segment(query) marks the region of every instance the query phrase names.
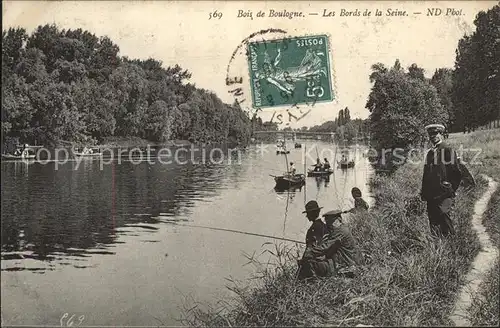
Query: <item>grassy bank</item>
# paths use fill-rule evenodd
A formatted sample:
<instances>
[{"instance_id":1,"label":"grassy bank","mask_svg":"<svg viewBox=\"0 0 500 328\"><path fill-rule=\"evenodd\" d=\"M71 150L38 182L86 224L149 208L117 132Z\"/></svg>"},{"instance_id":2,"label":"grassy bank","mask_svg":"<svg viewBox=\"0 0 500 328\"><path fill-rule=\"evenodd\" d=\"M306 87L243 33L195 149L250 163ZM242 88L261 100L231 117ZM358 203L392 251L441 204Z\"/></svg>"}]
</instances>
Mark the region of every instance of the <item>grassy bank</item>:
<instances>
[{"instance_id":1,"label":"grassy bank","mask_svg":"<svg viewBox=\"0 0 500 328\"><path fill-rule=\"evenodd\" d=\"M480 285L478 294L473 297L472 306L468 309L469 322L475 326L499 326L500 322L499 318L500 298L500 280L499 276L500 268L500 261L498 257L493 268L486 276L485 279ZM484 215L483 225L485 225L487 231L491 237L494 244L500 248L500 190L497 190L490 201L488 208Z\"/></svg>"},{"instance_id":2,"label":"grassy bank","mask_svg":"<svg viewBox=\"0 0 500 328\"><path fill-rule=\"evenodd\" d=\"M479 148L481 152L478 159L479 163L470 165L474 174L485 174L500 182L500 129L479 131L465 135L459 134L450 139L456 146L461 144L467 149L474 149L468 153L469 161ZM500 269L499 260L497 259L494 268L486 275L485 279L480 286L478 294L473 296L473 301L468 313L470 322L476 326L499 326L499 305L500 293L499 295L500 283L498 273ZM483 223L494 244L500 248L500 188L493 195L483 216Z\"/></svg>"},{"instance_id":3,"label":"grassy bank","mask_svg":"<svg viewBox=\"0 0 500 328\"><path fill-rule=\"evenodd\" d=\"M474 296L472 305L468 312L470 322L476 326L499 326L499 305L500 293L499 295L500 284L498 273L500 269L498 258L494 267L486 276L482 284L480 285L478 294ZM480 131L472 134L467 140L459 135L454 138L457 142L463 141L465 148L471 148L482 149L482 153L480 157L481 164L473 166L476 173L480 173L487 174L498 182L500 182L500 129ZM500 248L500 189L497 189L490 201L487 209L483 217L483 224L492 239L493 243Z\"/></svg>"},{"instance_id":4,"label":"grassy bank","mask_svg":"<svg viewBox=\"0 0 500 328\"><path fill-rule=\"evenodd\" d=\"M486 182L478 178L478 188L468 192L461 190L456 199L456 205L452 216L456 229L456 236L445 240L433 239L430 235L425 205L418 197L423 166L406 164L391 176L374 178L372 182L376 206L368 213L354 216L346 222L350 227L365 256L365 262L355 279L333 277L306 284L295 280L297 255L289 245L276 245L279 266L265 266L255 275L260 276L251 283L234 286L235 299L207 312L196 308L185 311L184 320L187 324L201 326L290 326L305 325L309 326L332 325L352 326L361 323L379 326L410 325L451 325L449 318L457 292L479 247L477 236L472 231L470 223L475 200L484 192Z\"/></svg>"}]
</instances>

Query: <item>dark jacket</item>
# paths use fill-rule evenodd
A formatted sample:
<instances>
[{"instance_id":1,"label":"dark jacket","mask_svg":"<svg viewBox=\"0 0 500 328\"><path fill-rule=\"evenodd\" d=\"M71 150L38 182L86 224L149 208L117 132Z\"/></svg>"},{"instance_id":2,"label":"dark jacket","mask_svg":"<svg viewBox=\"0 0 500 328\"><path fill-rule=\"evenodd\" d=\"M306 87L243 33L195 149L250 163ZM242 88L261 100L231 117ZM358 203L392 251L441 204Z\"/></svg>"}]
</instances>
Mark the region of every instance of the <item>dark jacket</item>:
<instances>
[{"instance_id":1,"label":"dark jacket","mask_svg":"<svg viewBox=\"0 0 500 328\"><path fill-rule=\"evenodd\" d=\"M462 176L459 167L457 155L453 149L443 142L442 142L434 148L428 151L424 168L422 183L422 198L426 201L430 201L453 197L460 184ZM446 188L443 184L443 182L448 182L451 184L451 188Z\"/></svg>"},{"instance_id":2,"label":"dark jacket","mask_svg":"<svg viewBox=\"0 0 500 328\"><path fill-rule=\"evenodd\" d=\"M342 225L336 227L332 227L327 235L326 234L321 243L307 249L304 255L304 259L312 260L313 259L317 259L324 256L326 260L330 259L334 261L336 267L338 268L361 264L361 254L351 233L347 227Z\"/></svg>"},{"instance_id":3,"label":"dark jacket","mask_svg":"<svg viewBox=\"0 0 500 328\"><path fill-rule=\"evenodd\" d=\"M354 207L355 211L363 210L367 210L369 209L369 205L368 204L364 199L360 197L356 197L354 200Z\"/></svg>"},{"instance_id":4,"label":"dark jacket","mask_svg":"<svg viewBox=\"0 0 500 328\"><path fill-rule=\"evenodd\" d=\"M318 217L311 225L306 234L306 245L309 246L313 246L322 241L324 235L328 233L328 231L325 223L319 218Z\"/></svg>"}]
</instances>

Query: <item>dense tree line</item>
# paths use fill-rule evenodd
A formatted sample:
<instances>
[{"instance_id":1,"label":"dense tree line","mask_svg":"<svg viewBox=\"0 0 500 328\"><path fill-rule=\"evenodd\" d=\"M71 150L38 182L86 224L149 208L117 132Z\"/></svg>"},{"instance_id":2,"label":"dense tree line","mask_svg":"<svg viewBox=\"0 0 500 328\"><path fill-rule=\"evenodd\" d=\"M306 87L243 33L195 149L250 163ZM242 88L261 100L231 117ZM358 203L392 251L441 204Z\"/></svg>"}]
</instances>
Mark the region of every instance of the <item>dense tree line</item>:
<instances>
[{"instance_id":1,"label":"dense tree line","mask_svg":"<svg viewBox=\"0 0 500 328\"><path fill-rule=\"evenodd\" d=\"M297 130L309 131L314 132L334 132L335 136L338 141L352 141L357 138L361 139L366 137L368 133L368 129L367 120L359 119L351 119L349 107L340 110L337 117L333 120L327 121L319 125L316 125L309 128L303 127Z\"/></svg>"},{"instance_id":2,"label":"dense tree line","mask_svg":"<svg viewBox=\"0 0 500 328\"><path fill-rule=\"evenodd\" d=\"M492 121L500 118L500 5L496 5L486 12L482 11L478 13L474 22L476 29L471 35L466 35L459 41L456 53L456 59L452 77L453 83L450 95L451 101L455 108L455 122L454 129L458 131L473 130Z\"/></svg>"},{"instance_id":3,"label":"dense tree line","mask_svg":"<svg viewBox=\"0 0 500 328\"><path fill-rule=\"evenodd\" d=\"M24 28L11 28L2 32L2 145L13 140L30 143L46 144L62 140L76 142L100 141L109 136L138 137L152 141L161 142L171 139L182 139L194 142L219 142L231 139L246 142L251 134L250 120L237 104L229 105L224 103L214 94L187 82L192 74L176 65L164 69L161 62L154 59L140 60L119 56L119 47L107 37L99 37L83 29L61 30L55 25L40 26L29 36Z\"/></svg>"},{"instance_id":4,"label":"dense tree line","mask_svg":"<svg viewBox=\"0 0 500 328\"><path fill-rule=\"evenodd\" d=\"M453 132L473 130L500 118L500 6L496 5L486 12L480 11L475 19L476 31L470 35L465 35L458 43L454 68L441 68L436 70L430 79L426 78L423 69L412 63L405 72L398 59L390 69L379 63L373 65L370 77L372 88L366 107L370 112L370 127L373 145L379 148L406 148L424 143L426 135L424 125L431 123L443 123L449 132Z\"/></svg>"}]
</instances>

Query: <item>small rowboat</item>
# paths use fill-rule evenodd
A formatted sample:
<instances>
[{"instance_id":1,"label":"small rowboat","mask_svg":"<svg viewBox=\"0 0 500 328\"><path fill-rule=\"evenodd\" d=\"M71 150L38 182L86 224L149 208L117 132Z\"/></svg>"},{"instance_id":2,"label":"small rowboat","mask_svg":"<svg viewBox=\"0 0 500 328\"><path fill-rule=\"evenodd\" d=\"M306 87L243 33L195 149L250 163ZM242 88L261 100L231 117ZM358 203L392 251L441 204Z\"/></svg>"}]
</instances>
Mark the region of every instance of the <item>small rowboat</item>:
<instances>
[{"instance_id":1,"label":"small rowboat","mask_svg":"<svg viewBox=\"0 0 500 328\"><path fill-rule=\"evenodd\" d=\"M99 148L95 147L89 148L85 147L82 149L83 148L77 149L73 149L73 154L77 157L95 157L103 155Z\"/></svg>"},{"instance_id":2,"label":"small rowboat","mask_svg":"<svg viewBox=\"0 0 500 328\"><path fill-rule=\"evenodd\" d=\"M34 160L36 157L37 156L32 154L23 156L21 155L3 154L2 154L2 159L7 160Z\"/></svg>"},{"instance_id":3,"label":"small rowboat","mask_svg":"<svg viewBox=\"0 0 500 328\"><path fill-rule=\"evenodd\" d=\"M352 160L348 161L344 161L338 162L339 166L344 169L345 168L353 168L355 166L355 162Z\"/></svg>"},{"instance_id":4,"label":"small rowboat","mask_svg":"<svg viewBox=\"0 0 500 328\"><path fill-rule=\"evenodd\" d=\"M95 157L100 156L103 154L99 152L100 153L81 153L75 152L74 155L78 157Z\"/></svg>"},{"instance_id":5,"label":"small rowboat","mask_svg":"<svg viewBox=\"0 0 500 328\"><path fill-rule=\"evenodd\" d=\"M293 176L288 175L280 176L276 176L275 179L276 184L275 188L278 189L286 189L297 186L301 186L305 184L305 176L302 174L297 174Z\"/></svg>"},{"instance_id":6,"label":"small rowboat","mask_svg":"<svg viewBox=\"0 0 500 328\"><path fill-rule=\"evenodd\" d=\"M288 154L291 152L288 150L277 150L276 152L277 156L279 154Z\"/></svg>"},{"instance_id":7,"label":"small rowboat","mask_svg":"<svg viewBox=\"0 0 500 328\"><path fill-rule=\"evenodd\" d=\"M328 176L333 173L333 169L329 168L331 169L325 170L315 171L311 169L309 170L308 171L307 176L310 177L317 177Z\"/></svg>"}]
</instances>

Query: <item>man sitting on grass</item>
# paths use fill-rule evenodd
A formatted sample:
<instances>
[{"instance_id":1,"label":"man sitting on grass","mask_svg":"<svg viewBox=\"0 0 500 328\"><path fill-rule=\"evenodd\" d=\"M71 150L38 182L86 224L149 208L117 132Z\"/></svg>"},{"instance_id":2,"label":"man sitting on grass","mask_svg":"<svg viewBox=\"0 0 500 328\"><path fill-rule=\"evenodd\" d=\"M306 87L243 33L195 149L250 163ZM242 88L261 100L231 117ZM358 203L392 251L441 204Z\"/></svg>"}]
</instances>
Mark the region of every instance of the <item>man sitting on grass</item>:
<instances>
[{"instance_id":1,"label":"man sitting on grass","mask_svg":"<svg viewBox=\"0 0 500 328\"><path fill-rule=\"evenodd\" d=\"M325 219L328 232L320 243L311 247L307 247L301 260L298 261L299 267L299 273L298 277L300 280L310 278L316 276L324 277L334 275L340 275L353 276L354 270L357 265L361 264L361 255L354 239L348 227L342 224L338 225L334 225L335 221L341 218L342 211L334 210L324 214Z\"/></svg>"},{"instance_id":2,"label":"man sitting on grass","mask_svg":"<svg viewBox=\"0 0 500 328\"><path fill-rule=\"evenodd\" d=\"M354 208L350 210L352 212L356 212L365 210L365 211L369 209L369 205L367 203L362 197L362 193L360 189L356 187L353 187L351 191L352 196L354 199Z\"/></svg>"}]
</instances>

